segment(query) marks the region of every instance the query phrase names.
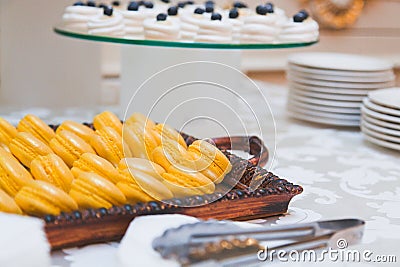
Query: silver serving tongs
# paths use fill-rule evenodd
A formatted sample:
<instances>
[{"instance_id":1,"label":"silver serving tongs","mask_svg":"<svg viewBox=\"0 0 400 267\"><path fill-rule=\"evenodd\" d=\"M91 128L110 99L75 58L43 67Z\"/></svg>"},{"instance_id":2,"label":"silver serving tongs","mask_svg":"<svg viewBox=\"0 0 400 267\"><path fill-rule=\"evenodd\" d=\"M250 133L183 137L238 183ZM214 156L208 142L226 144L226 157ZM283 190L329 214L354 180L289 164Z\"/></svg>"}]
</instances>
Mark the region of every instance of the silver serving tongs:
<instances>
[{"instance_id":1,"label":"silver serving tongs","mask_svg":"<svg viewBox=\"0 0 400 267\"><path fill-rule=\"evenodd\" d=\"M183 266L241 266L250 264L261 263L257 254L265 248L260 245L260 241L265 241L282 240L288 243L273 247L268 247L269 250L283 250L287 251L294 250L300 251L305 250L313 250L326 247L337 248L344 248L343 245L350 245L359 242L362 237L365 222L357 219L344 219L340 220L322 221L310 223L270 227L259 227L244 229L232 222L228 221L203 221L193 224L189 224L165 231L161 237L156 238L153 242L153 248L160 253L165 258L176 258ZM338 244L339 240L343 244Z\"/></svg>"}]
</instances>

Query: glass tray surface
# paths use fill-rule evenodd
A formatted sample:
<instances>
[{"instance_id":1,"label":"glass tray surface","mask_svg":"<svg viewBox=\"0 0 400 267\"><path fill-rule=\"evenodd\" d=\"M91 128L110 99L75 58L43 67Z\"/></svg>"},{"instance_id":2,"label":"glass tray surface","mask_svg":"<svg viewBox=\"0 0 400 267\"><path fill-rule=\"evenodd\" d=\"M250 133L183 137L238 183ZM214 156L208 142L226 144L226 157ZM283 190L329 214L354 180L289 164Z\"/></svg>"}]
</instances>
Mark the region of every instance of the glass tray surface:
<instances>
[{"instance_id":1,"label":"glass tray surface","mask_svg":"<svg viewBox=\"0 0 400 267\"><path fill-rule=\"evenodd\" d=\"M259 43L253 44L233 44L211 43L182 42L176 41L147 40L143 39L132 39L116 37L104 36L96 35L92 35L85 33L80 32L72 31L61 26L54 27L54 31L58 34L69 37L80 39L93 41L115 43L131 45L153 46L164 47L191 48L216 49L225 49L240 50L249 49L247 50L256 49L275 49L292 48L309 46L314 44L318 42L318 41L299 43L275 44L263 44Z\"/></svg>"}]
</instances>

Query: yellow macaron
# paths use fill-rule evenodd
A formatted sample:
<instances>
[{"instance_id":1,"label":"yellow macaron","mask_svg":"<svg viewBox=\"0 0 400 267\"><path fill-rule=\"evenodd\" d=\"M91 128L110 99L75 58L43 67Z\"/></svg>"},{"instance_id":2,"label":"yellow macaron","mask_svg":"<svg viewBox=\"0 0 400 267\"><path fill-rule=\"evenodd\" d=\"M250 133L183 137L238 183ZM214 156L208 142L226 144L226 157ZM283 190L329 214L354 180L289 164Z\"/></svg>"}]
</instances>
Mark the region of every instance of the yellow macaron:
<instances>
[{"instance_id":1,"label":"yellow macaron","mask_svg":"<svg viewBox=\"0 0 400 267\"><path fill-rule=\"evenodd\" d=\"M124 125L123 133L123 137L124 141L128 146L133 157L140 158L151 159L152 151L156 148L158 144L154 137L154 130L147 128L142 124L138 123L132 123L128 125Z\"/></svg>"},{"instance_id":2,"label":"yellow macaron","mask_svg":"<svg viewBox=\"0 0 400 267\"><path fill-rule=\"evenodd\" d=\"M114 165L105 159L97 155L90 153L84 153L78 160L73 163L73 167L71 170L75 177L79 176L79 172L90 172L95 173L110 181L115 184L124 179L124 178L114 166Z\"/></svg>"},{"instance_id":3,"label":"yellow macaron","mask_svg":"<svg viewBox=\"0 0 400 267\"><path fill-rule=\"evenodd\" d=\"M105 111L95 116L93 122L94 127L96 130L100 130L106 127L108 127L113 128L120 136L122 133L122 124L119 118L113 113L109 111Z\"/></svg>"},{"instance_id":4,"label":"yellow macaron","mask_svg":"<svg viewBox=\"0 0 400 267\"><path fill-rule=\"evenodd\" d=\"M1 189L0 190L0 212L10 213L17 214L22 214L22 212L21 210L12 197L9 196L6 192Z\"/></svg>"},{"instance_id":5,"label":"yellow macaron","mask_svg":"<svg viewBox=\"0 0 400 267\"><path fill-rule=\"evenodd\" d=\"M17 135L18 132L16 128L6 120L0 117L0 144L1 144L8 148L9 144L13 138Z\"/></svg>"},{"instance_id":6,"label":"yellow macaron","mask_svg":"<svg viewBox=\"0 0 400 267\"><path fill-rule=\"evenodd\" d=\"M71 183L74 177L71 171L65 163L60 157L55 154L49 154L45 156L40 156L35 159L31 163L30 170L33 176L36 180L40 180L48 182L56 186L66 192L68 192L70 188Z\"/></svg>"},{"instance_id":7,"label":"yellow macaron","mask_svg":"<svg viewBox=\"0 0 400 267\"><path fill-rule=\"evenodd\" d=\"M124 125L129 125L134 123L138 123L142 125L145 125L147 129L148 128L152 129L156 124L150 119L143 114L139 113L134 113L125 121Z\"/></svg>"},{"instance_id":8,"label":"yellow macaron","mask_svg":"<svg viewBox=\"0 0 400 267\"><path fill-rule=\"evenodd\" d=\"M43 121L38 117L34 115L30 114L28 114L22 119L20 121L17 126L17 130L20 132L29 132L44 143L48 144L50 140L54 137L55 134L53 130Z\"/></svg>"},{"instance_id":9,"label":"yellow macaron","mask_svg":"<svg viewBox=\"0 0 400 267\"><path fill-rule=\"evenodd\" d=\"M196 171L181 170L172 166L170 166L166 173L163 173L162 176L167 182L172 184L178 186L187 191L191 191L193 195L212 194L215 190L215 186L213 182L208 178L202 174ZM175 193L175 190L172 191Z\"/></svg>"},{"instance_id":10,"label":"yellow macaron","mask_svg":"<svg viewBox=\"0 0 400 267\"><path fill-rule=\"evenodd\" d=\"M159 144L162 145L165 139L171 139L179 143L182 147L187 148L187 145L185 141L181 135L175 129L170 126L166 124L159 124L154 127L154 130L158 135Z\"/></svg>"},{"instance_id":11,"label":"yellow macaron","mask_svg":"<svg viewBox=\"0 0 400 267\"><path fill-rule=\"evenodd\" d=\"M15 199L18 206L26 213L30 215L39 216L43 216L48 214L57 215L63 212L70 212L78 209L77 203L65 192L59 188L49 183L42 181L33 181L21 188L21 190L16 194Z\"/></svg>"},{"instance_id":12,"label":"yellow macaron","mask_svg":"<svg viewBox=\"0 0 400 267\"><path fill-rule=\"evenodd\" d=\"M115 205L120 205L126 203L126 199L124 195L116 185L104 178L95 173L85 172L80 172L77 177L73 180L69 194L77 203L80 208L109 208Z\"/></svg>"},{"instance_id":13,"label":"yellow macaron","mask_svg":"<svg viewBox=\"0 0 400 267\"><path fill-rule=\"evenodd\" d=\"M68 166L71 167L73 166L73 162L79 159L82 154L87 153L91 153L95 154L96 153L91 146L91 145L75 134L71 132L66 130L61 130L63 131L58 132L54 138L49 142L50 146L54 153L61 157Z\"/></svg>"},{"instance_id":14,"label":"yellow macaron","mask_svg":"<svg viewBox=\"0 0 400 267\"><path fill-rule=\"evenodd\" d=\"M36 157L40 156L44 156L53 153L52 149L45 143L39 139L35 137L32 133L26 132L19 132L14 139L10 142L9 146L10 150L15 157L24 165L29 168L31 163Z\"/></svg>"},{"instance_id":15,"label":"yellow macaron","mask_svg":"<svg viewBox=\"0 0 400 267\"><path fill-rule=\"evenodd\" d=\"M4 190L10 196L14 197L17 192L25 185L33 180L31 174L21 165L19 161L6 151L0 147L0 188Z\"/></svg>"},{"instance_id":16,"label":"yellow macaron","mask_svg":"<svg viewBox=\"0 0 400 267\"><path fill-rule=\"evenodd\" d=\"M127 176L126 177L126 179L117 183L117 186L125 196L128 202L132 204L138 202L146 202L151 201L156 199L152 197L144 191L131 176L131 175L126 169L125 171L121 171L121 175Z\"/></svg>"},{"instance_id":17,"label":"yellow macaron","mask_svg":"<svg viewBox=\"0 0 400 267\"><path fill-rule=\"evenodd\" d=\"M215 146L203 140L197 140L191 144L188 148L188 151L199 155L203 155L210 159L213 162L221 169L224 174L228 173L232 168L232 166L228 158Z\"/></svg>"},{"instance_id":18,"label":"yellow macaron","mask_svg":"<svg viewBox=\"0 0 400 267\"><path fill-rule=\"evenodd\" d=\"M58 133L64 130L66 130L71 132L75 134L84 140L89 143L91 138L94 133L94 131L90 128L80 123L73 121L68 120L66 121L65 121L57 128L56 133Z\"/></svg>"},{"instance_id":19,"label":"yellow macaron","mask_svg":"<svg viewBox=\"0 0 400 267\"><path fill-rule=\"evenodd\" d=\"M91 144L96 151L98 155L106 159L116 166L123 157L124 159L124 153L128 149L124 149L121 136L113 128L105 127L99 130L96 130L95 134L91 140ZM130 154L130 152L126 154Z\"/></svg>"}]
</instances>

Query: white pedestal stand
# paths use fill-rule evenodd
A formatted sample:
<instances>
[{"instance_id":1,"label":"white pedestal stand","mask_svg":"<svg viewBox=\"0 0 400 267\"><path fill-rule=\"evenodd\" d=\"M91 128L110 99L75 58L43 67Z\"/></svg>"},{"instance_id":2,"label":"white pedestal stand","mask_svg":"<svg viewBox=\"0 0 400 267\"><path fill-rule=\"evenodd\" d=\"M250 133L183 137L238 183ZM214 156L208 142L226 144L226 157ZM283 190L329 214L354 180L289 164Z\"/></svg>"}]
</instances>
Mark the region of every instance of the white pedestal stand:
<instances>
[{"instance_id":1,"label":"white pedestal stand","mask_svg":"<svg viewBox=\"0 0 400 267\"><path fill-rule=\"evenodd\" d=\"M241 52L237 50L226 50L174 48L133 46L122 46L122 89L120 97L120 116L124 119L124 115L139 112L149 115L153 119L159 122L166 122L185 131L190 128L190 133L207 136L224 135L242 131L235 126L238 121L237 116L231 116L236 112L241 86L241 79L246 79L239 72L241 60Z\"/></svg>"}]
</instances>

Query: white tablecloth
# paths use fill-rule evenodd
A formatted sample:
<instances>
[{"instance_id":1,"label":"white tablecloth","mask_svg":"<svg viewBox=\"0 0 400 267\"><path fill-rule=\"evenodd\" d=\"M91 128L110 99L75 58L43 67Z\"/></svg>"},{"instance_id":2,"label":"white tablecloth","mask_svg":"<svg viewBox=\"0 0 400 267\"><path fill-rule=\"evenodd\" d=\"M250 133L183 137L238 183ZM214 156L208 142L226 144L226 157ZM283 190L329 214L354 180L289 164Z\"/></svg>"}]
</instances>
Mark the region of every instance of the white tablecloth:
<instances>
[{"instance_id":1,"label":"white tablecloth","mask_svg":"<svg viewBox=\"0 0 400 267\"><path fill-rule=\"evenodd\" d=\"M306 123L290 119L285 112L287 90L285 87L266 84L261 84L261 88L268 99L275 117L277 132L277 149L271 169L276 174L304 187L304 192L292 201L287 215L271 218L265 221L266 224L282 224L351 217L362 219L366 221L366 227L363 243L354 247L360 250L370 249L374 254L391 255L397 256L397 262L400 262L400 253L398 247L400 236L400 153L372 145L365 141L358 129L334 128ZM82 248L67 249L53 254L53 265L58 266L84 267L119 266L115 255L119 243L112 243L89 246ZM56 118L45 110L39 110L50 122L56 122L68 116L87 121L96 111L81 112L77 109L58 114ZM5 114L7 118L18 117L22 113L15 112ZM257 108L258 98L254 97L251 104L253 108ZM363 266L376 266L376 263L364 263ZM249 130L253 127L250 119L247 126ZM264 136L265 140L270 137Z\"/></svg>"}]
</instances>

